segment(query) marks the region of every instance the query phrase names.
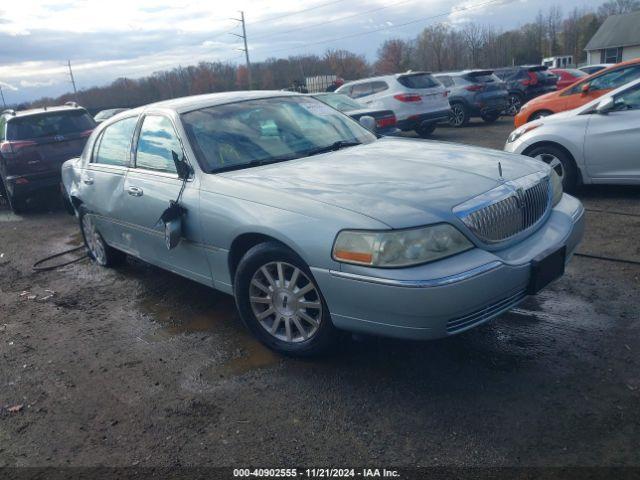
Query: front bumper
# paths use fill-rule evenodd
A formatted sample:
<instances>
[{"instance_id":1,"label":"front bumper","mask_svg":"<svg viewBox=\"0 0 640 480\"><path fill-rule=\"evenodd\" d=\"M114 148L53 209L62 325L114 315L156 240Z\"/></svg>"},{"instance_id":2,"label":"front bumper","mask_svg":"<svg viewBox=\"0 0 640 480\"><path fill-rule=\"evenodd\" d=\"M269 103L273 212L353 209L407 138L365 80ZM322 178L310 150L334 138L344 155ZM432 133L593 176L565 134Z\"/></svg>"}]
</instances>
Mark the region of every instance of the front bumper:
<instances>
[{"instance_id":1,"label":"front bumper","mask_svg":"<svg viewBox=\"0 0 640 480\"><path fill-rule=\"evenodd\" d=\"M566 246L568 261L581 240L584 232L584 209L578 200L565 194L542 227L523 241L499 251L491 252L477 248L434 263L405 269L384 270L350 266L340 271L311 268L327 303L335 326L350 331L408 339L431 339L450 336L486 322L518 304L526 297L531 273L531 262L536 256L550 249Z\"/></svg>"}]
</instances>

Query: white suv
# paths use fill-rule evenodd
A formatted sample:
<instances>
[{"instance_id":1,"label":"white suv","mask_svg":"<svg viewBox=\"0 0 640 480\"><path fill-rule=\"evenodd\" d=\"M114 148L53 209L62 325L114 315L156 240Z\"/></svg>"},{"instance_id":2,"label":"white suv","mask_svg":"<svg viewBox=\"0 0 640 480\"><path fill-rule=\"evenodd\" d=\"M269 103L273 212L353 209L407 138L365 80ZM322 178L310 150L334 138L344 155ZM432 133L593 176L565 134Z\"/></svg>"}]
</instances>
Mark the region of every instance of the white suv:
<instances>
[{"instance_id":1,"label":"white suv","mask_svg":"<svg viewBox=\"0 0 640 480\"><path fill-rule=\"evenodd\" d=\"M403 131L414 130L421 136L426 136L433 132L438 122L448 120L450 109L447 90L428 72L409 72L405 73L382 76L349 82L340 87L336 92L346 94L360 103L369 107L390 110L394 111L397 119L397 127Z\"/></svg>"}]
</instances>

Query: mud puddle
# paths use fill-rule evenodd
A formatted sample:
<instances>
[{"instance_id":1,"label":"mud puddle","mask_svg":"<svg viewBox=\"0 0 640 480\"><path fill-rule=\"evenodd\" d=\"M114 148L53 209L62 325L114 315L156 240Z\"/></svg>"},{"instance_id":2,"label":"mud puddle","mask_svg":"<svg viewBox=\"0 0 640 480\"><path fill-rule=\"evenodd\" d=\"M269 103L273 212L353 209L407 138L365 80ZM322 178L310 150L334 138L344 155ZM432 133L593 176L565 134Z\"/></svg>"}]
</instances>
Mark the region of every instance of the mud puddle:
<instances>
[{"instance_id":1,"label":"mud puddle","mask_svg":"<svg viewBox=\"0 0 640 480\"><path fill-rule=\"evenodd\" d=\"M221 364L210 365L198 373L204 381L215 381L223 378L242 375L254 370L273 366L279 362L280 358L251 336L240 320L232 297L211 291L209 295L213 299L203 304L189 306L189 301L183 301L183 305L166 299L146 298L139 302L138 306L142 313L149 317L160 326L149 334L144 336L144 340L151 342L162 342L181 335L215 335L222 338L222 343L230 353L228 359Z\"/></svg>"}]
</instances>

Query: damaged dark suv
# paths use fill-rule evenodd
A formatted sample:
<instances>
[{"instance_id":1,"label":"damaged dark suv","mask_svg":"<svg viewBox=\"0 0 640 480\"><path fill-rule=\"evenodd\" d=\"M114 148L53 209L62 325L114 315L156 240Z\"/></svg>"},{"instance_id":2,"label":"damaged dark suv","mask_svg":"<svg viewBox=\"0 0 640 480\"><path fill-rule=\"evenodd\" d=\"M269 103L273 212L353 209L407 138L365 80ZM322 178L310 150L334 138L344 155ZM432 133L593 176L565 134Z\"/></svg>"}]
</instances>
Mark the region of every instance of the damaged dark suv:
<instances>
[{"instance_id":1,"label":"damaged dark suv","mask_svg":"<svg viewBox=\"0 0 640 480\"><path fill-rule=\"evenodd\" d=\"M64 161L80 155L88 138L96 124L93 119L85 109L71 103L64 106L43 108L20 111L5 110L0 115L0 194L5 197L14 213L21 213L26 209L27 199L45 190L59 189L61 165Z\"/></svg>"}]
</instances>

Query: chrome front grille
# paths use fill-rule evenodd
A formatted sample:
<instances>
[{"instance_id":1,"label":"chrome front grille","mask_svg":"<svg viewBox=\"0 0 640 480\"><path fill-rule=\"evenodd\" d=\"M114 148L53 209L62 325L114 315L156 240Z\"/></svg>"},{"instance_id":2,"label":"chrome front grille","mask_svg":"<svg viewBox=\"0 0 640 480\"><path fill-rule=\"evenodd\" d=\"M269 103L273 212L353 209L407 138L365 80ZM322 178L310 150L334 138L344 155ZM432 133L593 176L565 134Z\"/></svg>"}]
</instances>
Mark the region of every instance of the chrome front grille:
<instances>
[{"instance_id":1,"label":"chrome front grille","mask_svg":"<svg viewBox=\"0 0 640 480\"><path fill-rule=\"evenodd\" d=\"M551 198L549 177L542 174L535 174L508 182L493 190L460 205L454 211L468 228L482 241L486 243L495 243L503 241L531 228L541 220L549 208Z\"/></svg>"}]
</instances>

